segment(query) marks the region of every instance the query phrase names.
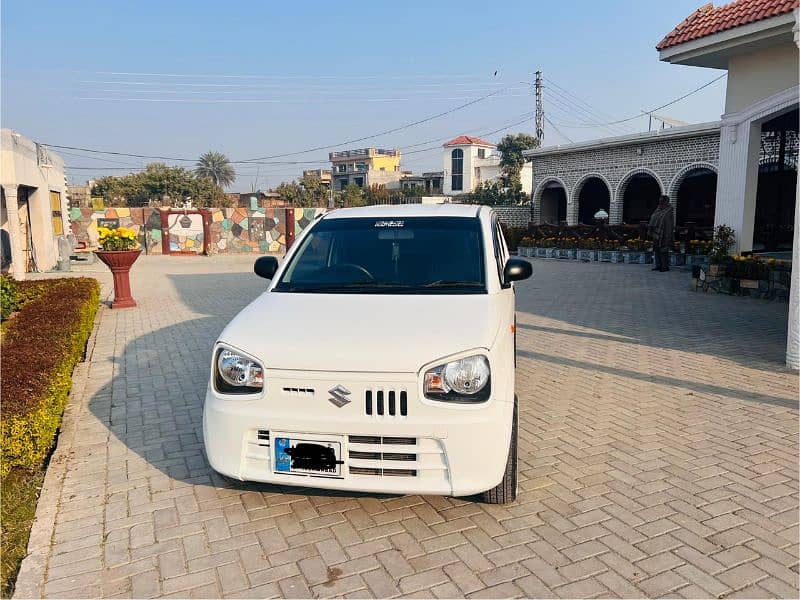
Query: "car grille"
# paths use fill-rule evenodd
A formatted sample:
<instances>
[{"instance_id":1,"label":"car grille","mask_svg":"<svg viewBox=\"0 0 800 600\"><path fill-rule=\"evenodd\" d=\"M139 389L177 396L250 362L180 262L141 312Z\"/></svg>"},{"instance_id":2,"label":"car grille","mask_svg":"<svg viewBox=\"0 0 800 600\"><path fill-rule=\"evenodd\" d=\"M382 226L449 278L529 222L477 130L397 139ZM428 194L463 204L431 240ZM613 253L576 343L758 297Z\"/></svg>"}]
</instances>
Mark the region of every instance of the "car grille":
<instances>
[{"instance_id":1,"label":"car grille","mask_svg":"<svg viewBox=\"0 0 800 600\"><path fill-rule=\"evenodd\" d=\"M365 414L369 416L377 416L404 417L408 415L408 393L404 390L397 390L369 389L365 391Z\"/></svg>"},{"instance_id":2,"label":"car grille","mask_svg":"<svg viewBox=\"0 0 800 600\"><path fill-rule=\"evenodd\" d=\"M425 438L389 436L351 435L348 438L348 467L350 475L394 477L416 477L425 472L437 472L444 474L446 467L442 448L437 440Z\"/></svg>"},{"instance_id":3,"label":"car grille","mask_svg":"<svg viewBox=\"0 0 800 600\"><path fill-rule=\"evenodd\" d=\"M437 439L421 437L366 435L355 434L347 436L347 448L345 464L350 475L361 477L424 477L427 481L445 480L449 477L443 444ZM252 429L247 440L246 462L248 471L257 472L271 471L273 461L270 431L265 429Z\"/></svg>"}]
</instances>

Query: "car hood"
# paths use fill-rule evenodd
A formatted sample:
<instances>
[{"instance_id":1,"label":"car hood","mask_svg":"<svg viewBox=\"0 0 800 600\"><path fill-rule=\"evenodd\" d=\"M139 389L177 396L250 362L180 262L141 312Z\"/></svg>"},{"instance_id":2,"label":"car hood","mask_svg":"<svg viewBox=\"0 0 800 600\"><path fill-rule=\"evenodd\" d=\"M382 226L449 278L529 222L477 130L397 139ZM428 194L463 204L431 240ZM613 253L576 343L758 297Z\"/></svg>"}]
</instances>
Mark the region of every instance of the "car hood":
<instances>
[{"instance_id":1,"label":"car hood","mask_svg":"<svg viewBox=\"0 0 800 600\"><path fill-rule=\"evenodd\" d=\"M500 324L499 311L491 309L493 296L484 294L450 295L329 294L266 292L241 311L225 328L219 339L263 361L266 369L414 373L427 363L466 350L491 347Z\"/></svg>"}]
</instances>

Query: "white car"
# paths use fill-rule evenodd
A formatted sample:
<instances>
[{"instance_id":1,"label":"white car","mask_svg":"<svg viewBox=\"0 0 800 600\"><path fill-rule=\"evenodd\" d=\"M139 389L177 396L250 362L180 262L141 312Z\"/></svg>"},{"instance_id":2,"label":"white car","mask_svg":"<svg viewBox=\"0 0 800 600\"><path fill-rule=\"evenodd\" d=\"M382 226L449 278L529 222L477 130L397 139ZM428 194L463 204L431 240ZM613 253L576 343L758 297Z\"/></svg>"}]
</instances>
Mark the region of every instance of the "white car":
<instances>
[{"instance_id":1,"label":"white car","mask_svg":"<svg viewBox=\"0 0 800 600\"><path fill-rule=\"evenodd\" d=\"M530 262L510 257L495 213L486 206L448 204L369 207L337 210L320 217L300 235L280 266L273 256L257 258L254 272L271 281L266 291L245 308L224 329L214 347L203 418L205 446L210 465L222 475L239 480L353 491L463 496L481 493L484 502L505 503L515 499L517 478L517 403L515 395L515 315L513 282L531 276Z\"/></svg>"}]
</instances>

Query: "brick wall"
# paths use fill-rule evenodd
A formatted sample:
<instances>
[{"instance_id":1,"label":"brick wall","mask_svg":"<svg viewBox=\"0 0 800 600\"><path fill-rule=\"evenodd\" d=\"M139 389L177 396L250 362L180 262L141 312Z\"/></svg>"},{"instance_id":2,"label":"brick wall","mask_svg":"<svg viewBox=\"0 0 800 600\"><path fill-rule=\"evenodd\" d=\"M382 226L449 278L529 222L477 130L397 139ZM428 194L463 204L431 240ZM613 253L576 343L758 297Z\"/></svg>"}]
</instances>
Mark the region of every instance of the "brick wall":
<instances>
[{"instance_id":1,"label":"brick wall","mask_svg":"<svg viewBox=\"0 0 800 600\"><path fill-rule=\"evenodd\" d=\"M527 227L531 219L531 204L525 204L517 206L497 206L493 208L500 222L510 227Z\"/></svg>"},{"instance_id":2,"label":"brick wall","mask_svg":"<svg viewBox=\"0 0 800 600\"><path fill-rule=\"evenodd\" d=\"M567 148L562 152L533 157L533 221L541 224L541 196L544 185L554 180L564 184L567 198L567 219L570 224L577 224L579 195L583 185L592 175L604 179L610 189L610 223L620 223L622 219L622 196L627 182L631 176L639 172L649 172L657 180L663 193L669 195L674 207L678 188L684 177L694 168L703 167L716 171L719 163L720 131L714 131L681 138L657 139L650 141L635 141L622 146L587 148L571 151Z\"/></svg>"}]
</instances>

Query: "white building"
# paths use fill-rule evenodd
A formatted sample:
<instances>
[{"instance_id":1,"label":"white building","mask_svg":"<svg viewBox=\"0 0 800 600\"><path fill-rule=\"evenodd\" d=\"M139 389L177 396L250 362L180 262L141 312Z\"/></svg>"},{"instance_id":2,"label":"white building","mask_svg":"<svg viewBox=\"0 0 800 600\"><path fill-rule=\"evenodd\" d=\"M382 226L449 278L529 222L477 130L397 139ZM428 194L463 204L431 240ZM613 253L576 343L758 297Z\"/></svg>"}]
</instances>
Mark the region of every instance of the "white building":
<instances>
[{"instance_id":1,"label":"white building","mask_svg":"<svg viewBox=\"0 0 800 600\"><path fill-rule=\"evenodd\" d=\"M500 180L501 175L500 160L502 155L497 151L496 145L475 136L461 135L443 145L444 194L450 196L470 193L483 183ZM531 192L532 177L531 162L526 162L522 170L521 176L523 192L527 194Z\"/></svg>"},{"instance_id":2,"label":"white building","mask_svg":"<svg viewBox=\"0 0 800 600\"><path fill-rule=\"evenodd\" d=\"M26 272L51 270L57 265L59 257L56 236L69 233L67 193L63 159L46 148L8 129L3 129L0 133L2 144L0 148L0 186L2 190L2 200L0 204L0 223L2 238L2 270L10 272L16 279L23 279Z\"/></svg>"},{"instance_id":3,"label":"white building","mask_svg":"<svg viewBox=\"0 0 800 600\"><path fill-rule=\"evenodd\" d=\"M728 72L725 109L721 122L715 224L727 224L736 231L738 252L753 250L754 229L758 227L759 217L767 212L781 211L790 228L793 221L793 261L787 354L787 365L800 369L800 227L797 185L797 165L784 164L787 143L797 144L799 99L798 24L800 17L797 0L738 0L723 6L704 5L685 19L657 45L661 60L674 64L724 69ZM774 144L781 148L774 169L786 172L787 181L779 193L758 196L760 177L764 176L764 166L759 164L765 132L774 139Z\"/></svg>"}]
</instances>

